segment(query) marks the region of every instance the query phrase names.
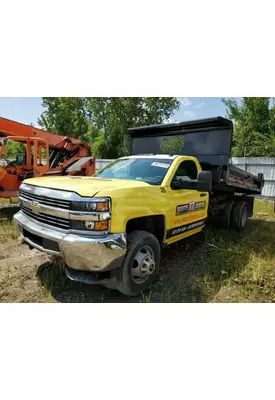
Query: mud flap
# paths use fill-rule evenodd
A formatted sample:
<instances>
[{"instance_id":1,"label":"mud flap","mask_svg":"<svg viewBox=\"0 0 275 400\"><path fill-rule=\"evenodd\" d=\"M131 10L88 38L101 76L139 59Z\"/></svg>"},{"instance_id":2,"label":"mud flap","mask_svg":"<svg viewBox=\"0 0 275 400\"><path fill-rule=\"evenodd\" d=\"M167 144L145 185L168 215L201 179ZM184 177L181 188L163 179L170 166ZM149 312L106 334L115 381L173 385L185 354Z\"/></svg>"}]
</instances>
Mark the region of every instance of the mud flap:
<instances>
[{"instance_id":1,"label":"mud flap","mask_svg":"<svg viewBox=\"0 0 275 400\"><path fill-rule=\"evenodd\" d=\"M247 196L246 195L245 200L247 204L247 209L248 215L246 216L251 217L253 216L254 204L254 196Z\"/></svg>"}]
</instances>

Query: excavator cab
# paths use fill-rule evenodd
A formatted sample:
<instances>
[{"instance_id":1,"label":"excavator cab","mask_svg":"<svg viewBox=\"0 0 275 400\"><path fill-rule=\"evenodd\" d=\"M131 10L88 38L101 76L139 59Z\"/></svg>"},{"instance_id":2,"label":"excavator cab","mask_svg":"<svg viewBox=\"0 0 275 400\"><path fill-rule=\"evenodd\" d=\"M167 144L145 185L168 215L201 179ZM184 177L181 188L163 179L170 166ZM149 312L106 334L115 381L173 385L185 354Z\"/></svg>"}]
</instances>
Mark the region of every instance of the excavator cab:
<instances>
[{"instance_id":1,"label":"excavator cab","mask_svg":"<svg viewBox=\"0 0 275 400\"><path fill-rule=\"evenodd\" d=\"M14 187L19 187L23 180L27 179L27 178L43 176L49 168L49 147L47 141L41 138L18 136L15 137L11 136L6 139L26 144L26 149L25 153L21 153L16 156L16 159L8 162L6 168L0 168L0 178L1 184L5 187L5 191L0 191L0 198L6 197L8 198L17 197L19 191L14 191Z\"/></svg>"},{"instance_id":2,"label":"excavator cab","mask_svg":"<svg viewBox=\"0 0 275 400\"><path fill-rule=\"evenodd\" d=\"M43 175L48 170L49 166L49 148L48 144L46 140L39 138L27 137L19 136L15 138L13 137L8 137L8 140L12 140L18 142L22 142L26 144L26 152L22 154L17 155L16 161L16 165L21 167L26 173L30 177L38 177ZM26 179L26 177L23 178Z\"/></svg>"}]
</instances>

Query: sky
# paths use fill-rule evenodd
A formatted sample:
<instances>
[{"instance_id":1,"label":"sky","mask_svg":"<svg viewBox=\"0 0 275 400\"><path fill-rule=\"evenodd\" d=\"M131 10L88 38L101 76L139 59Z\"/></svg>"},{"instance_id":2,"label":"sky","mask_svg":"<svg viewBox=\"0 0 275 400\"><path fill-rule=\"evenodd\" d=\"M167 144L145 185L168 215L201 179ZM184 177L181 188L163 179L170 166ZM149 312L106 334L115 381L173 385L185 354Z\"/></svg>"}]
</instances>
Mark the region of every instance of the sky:
<instances>
[{"instance_id":1,"label":"sky","mask_svg":"<svg viewBox=\"0 0 275 400\"><path fill-rule=\"evenodd\" d=\"M225 117L226 111L225 105L222 102L221 97L206 97L202 98L196 97L183 97L178 99L181 101L180 109L170 118L171 122L179 122L187 120L199 119L203 118L216 117L218 116ZM1 113L1 105L0 107L0 115Z\"/></svg>"},{"instance_id":2,"label":"sky","mask_svg":"<svg viewBox=\"0 0 275 400\"><path fill-rule=\"evenodd\" d=\"M179 99L181 103L180 108L169 120L169 122L174 122L219 116L225 117L225 107L220 98L218 97L206 97L202 98L196 97L181 97ZM37 119L40 116L44 109L41 104L42 103L42 99L38 97L25 97L9 98L0 97L0 117L6 118L27 124L33 123L34 125L38 126Z\"/></svg>"}]
</instances>

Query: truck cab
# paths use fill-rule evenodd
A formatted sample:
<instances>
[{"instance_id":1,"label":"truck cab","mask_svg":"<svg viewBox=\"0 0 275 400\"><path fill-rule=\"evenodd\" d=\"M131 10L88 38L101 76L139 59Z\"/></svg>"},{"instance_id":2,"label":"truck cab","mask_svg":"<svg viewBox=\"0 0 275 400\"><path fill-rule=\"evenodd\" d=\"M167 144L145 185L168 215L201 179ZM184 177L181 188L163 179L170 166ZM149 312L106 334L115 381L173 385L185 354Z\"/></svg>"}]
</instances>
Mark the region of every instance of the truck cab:
<instances>
[{"instance_id":1,"label":"truck cab","mask_svg":"<svg viewBox=\"0 0 275 400\"><path fill-rule=\"evenodd\" d=\"M129 296L135 296L148 289L158 276L162 248L170 244L202 231L209 217L215 216L221 219L228 228L244 229L247 218L253 214L253 194L260 193L263 185L263 176L255 177L230 165L229 158L233 128L231 121L220 118L185 123L136 128L129 130L133 143L132 155L116 160L91 177L69 176L52 178L44 177L25 180L20 188L19 199L21 208L14 218L21 236L29 245L63 260L64 270L70 279L88 283L99 283L116 289ZM144 154L144 149L149 149L150 154Z\"/></svg>"},{"instance_id":2,"label":"truck cab","mask_svg":"<svg viewBox=\"0 0 275 400\"><path fill-rule=\"evenodd\" d=\"M119 159L96 174L96 178L106 179L143 182L148 185L140 192L135 194L139 203L135 210L135 217L129 220L129 216L125 214L124 225L126 230L127 224L131 225L140 223L144 225L144 221L148 218L148 223L154 218L158 217L159 221L154 230L158 231L157 235L162 244L168 244L201 230L204 226L207 214L209 199L209 192L211 188L211 174L206 174L202 172L201 167L197 159L193 157L187 156L152 154L142 155L125 157ZM150 198L144 203L139 200L144 196ZM118 188L121 182L117 182Z\"/></svg>"}]
</instances>

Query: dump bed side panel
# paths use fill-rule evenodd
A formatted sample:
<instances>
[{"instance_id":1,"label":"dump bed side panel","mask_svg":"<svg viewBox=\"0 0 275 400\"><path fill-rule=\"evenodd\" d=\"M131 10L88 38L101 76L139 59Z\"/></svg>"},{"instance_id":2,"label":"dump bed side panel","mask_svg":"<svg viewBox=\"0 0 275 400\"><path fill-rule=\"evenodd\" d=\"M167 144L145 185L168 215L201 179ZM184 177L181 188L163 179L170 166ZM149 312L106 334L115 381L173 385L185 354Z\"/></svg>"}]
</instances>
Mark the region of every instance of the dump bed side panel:
<instances>
[{"instance_id":1,"label":"dump bed side panel","mask_svg":"<svg viewBox=\"0 0 275 400\"><path fill-rule=\"evenodd\" d=\"M261 193L264 182L263 180L263 176L259 175L260 176L255 176L250 173L230 164L229 165L225 174L225 182L227 186L232 187L238 188L240 192L243 191L247 192L248 191L252 193L259 194Z\"/></svg>"}]
</instances>

